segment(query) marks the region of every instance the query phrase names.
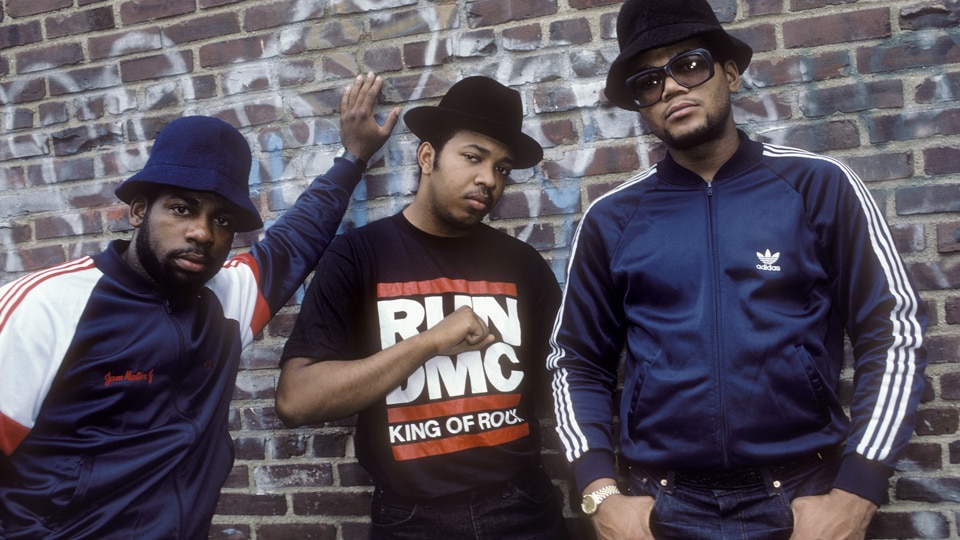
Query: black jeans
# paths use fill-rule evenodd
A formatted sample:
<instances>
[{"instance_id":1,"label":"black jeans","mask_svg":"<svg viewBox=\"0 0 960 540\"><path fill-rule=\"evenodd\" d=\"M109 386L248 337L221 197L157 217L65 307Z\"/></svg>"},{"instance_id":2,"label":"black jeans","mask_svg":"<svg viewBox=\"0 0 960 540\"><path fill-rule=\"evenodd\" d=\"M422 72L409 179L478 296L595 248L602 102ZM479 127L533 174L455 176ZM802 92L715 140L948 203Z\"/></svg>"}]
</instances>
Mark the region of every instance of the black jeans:
<instances>
[{"instance_id":1,"label":"black jeans","mask_svg":"<svg viewBox=\"0 0 960 540\"><path fill-rule=\"evenodd\" d=\"M454 540L468 539L479 540L562 540L569 538L562 513L560 494L543 470L537 469L503 484L424 502L406 500L397 494L386 492L378 486L373 497L371 538L375 540L418 540L431 539Z\"/></svg>"}]
</instances>

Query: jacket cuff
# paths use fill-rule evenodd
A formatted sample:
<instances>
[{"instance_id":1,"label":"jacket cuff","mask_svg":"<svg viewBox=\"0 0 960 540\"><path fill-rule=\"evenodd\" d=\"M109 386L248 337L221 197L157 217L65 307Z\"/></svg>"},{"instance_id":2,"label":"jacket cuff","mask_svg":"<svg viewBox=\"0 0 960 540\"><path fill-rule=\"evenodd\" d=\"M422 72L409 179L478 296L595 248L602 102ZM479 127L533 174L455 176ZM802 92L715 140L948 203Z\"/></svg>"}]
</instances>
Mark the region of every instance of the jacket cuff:
<instances>
[{"instance_id":1,"label":"jacket cuff","mask_svg":"<svg viewBox=\"0 0 960 540\"><path fill-rule=\"evenodd\" d=\"M893 469L879 462L868 459L854 452L850 452L843 457L840 468L835 479L833 487L854 494L872 502L879 507L888 500L888 480L892 475Z\"/></svg>"},{"instance_id":2,"label":"jacket cuff","mask_svg":"<svg viewBox=\"0 0 960 540\"><path fill-rule=\"evenodd\" d=\"M610 478L617 479L616 459L613 453L606 450L591 450L583 455L580 459L573 463L572 468L578 495L583 492L584 488L592 481L602 478Z\"/></svg>"}]
</instances>

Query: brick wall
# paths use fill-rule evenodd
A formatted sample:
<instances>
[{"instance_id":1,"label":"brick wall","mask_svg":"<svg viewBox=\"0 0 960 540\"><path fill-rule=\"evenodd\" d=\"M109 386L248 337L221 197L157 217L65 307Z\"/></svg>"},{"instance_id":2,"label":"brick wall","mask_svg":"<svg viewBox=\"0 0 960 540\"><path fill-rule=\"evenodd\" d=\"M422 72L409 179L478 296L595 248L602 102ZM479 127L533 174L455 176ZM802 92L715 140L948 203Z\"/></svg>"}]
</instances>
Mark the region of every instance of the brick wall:
<instances>
[{"instance_id":1,"label":"brick wall","mask_svg":"<svg viewBox=\"0 0 960 540\"><path fill-rule=\"evenodd\" d=\"M130 236L124 208L113 198L113 187L144 164L151 142L163 124L183 114L214 114L241 128L255 152L251 193L265 217L275 217L290 205L309 178L325 170L338 147L337 110L341 90L357 72L373 70L386 76L382 110L430 101L464 75L486 74L522 91L527 113L526 124L546 148L546 160L536 171L519 173L492 217L492 224L540 248L562 281L574 224L590 201L663 153L633 114L610 107L601 96L606 69L617 52L614 29L619 2L605 0L1 0L0 43L0 284L39 268L102 249L109 240ZM847 161L866 181L882 207L931 313L928 383L914 439L889 490L890 501L871 525L871 538L957 538L960 515L960 366L960 12L958 0L711 0L720 18L757 51L734 110L743 128L761 139L829 154ZM211 537L264 540L298 538L364 538L370 494L368 477L355 462L350 420L296 430L284 429L272 409L278 355L298 310L295 297L244 356L231 415L238 460L223 490ZM356 193L345 222L349 227L392 214L408 202L416 183L415 139L400 125ZM552 451L547 461L560 483L564 479L562 460ZM236 247L247 245L256 235L241 235ZM588 525L567 509L580 531Z\"/></svg>"}]
</instances>

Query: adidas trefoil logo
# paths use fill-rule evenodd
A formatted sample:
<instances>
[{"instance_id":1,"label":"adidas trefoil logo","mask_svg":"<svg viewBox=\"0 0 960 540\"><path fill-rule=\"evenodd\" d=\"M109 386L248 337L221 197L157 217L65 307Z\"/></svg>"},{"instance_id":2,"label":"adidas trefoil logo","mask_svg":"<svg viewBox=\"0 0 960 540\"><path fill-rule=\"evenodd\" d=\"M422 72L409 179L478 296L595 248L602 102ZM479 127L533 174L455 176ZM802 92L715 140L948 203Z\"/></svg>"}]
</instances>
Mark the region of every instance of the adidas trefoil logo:
<instances>
[{"instance_id":1,"label":"adidas trefoil logo","mask_svg":"<svg viewBox=\"0 0 960 540\"><path fill-rule=\"evenodd\" d=\"M778 260L780 256L779 252L771 254L770 250L768 249L763 253L757 252L756 254L761 263L755 266L759 270L766 271L779 272L781 271L781 267L775 264Z\"/></svg>"}]
</instances>

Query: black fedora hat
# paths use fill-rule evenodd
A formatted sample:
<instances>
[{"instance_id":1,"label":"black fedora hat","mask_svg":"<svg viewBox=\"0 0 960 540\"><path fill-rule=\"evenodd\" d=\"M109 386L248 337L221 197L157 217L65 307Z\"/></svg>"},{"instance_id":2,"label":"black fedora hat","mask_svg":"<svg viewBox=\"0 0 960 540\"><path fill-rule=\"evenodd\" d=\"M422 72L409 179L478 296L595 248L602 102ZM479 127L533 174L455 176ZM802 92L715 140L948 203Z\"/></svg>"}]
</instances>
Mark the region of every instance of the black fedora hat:
<instances>
[{"instance_id":1,"label":"black fedora hat","mask_svg":"<svg viewBox=\"0 0 960 540\"><path fill-rule=\"evenodd\" d=\"M242 232L259 229L264 225L249 195L248 180L251 168L251 151L245 138L231 125L216 118L204 116L188 116L177 119L165 126L156 139L147 162L142 170L125 181L114 191L117 197L128 204L145 185L172 186L195 191L210 192L224 197L234 206L237 213L237 231Z\"/></svg>"},{"instance_id":2,"label":"black fedora hat","mask_svg":"<svg viewBox=\"0 0 960 540\"><path fill-rule=\"evenodd\" d=\"M626 0L622 6L617 19L617 35L620 52L612 64L607 77L605 93L609 100L619 107L629 110L638 110L624 86L626 79L633 74L632 61L643 52L695 37L703 39L708 49L720 60L730 59L735 61L741 74L747 68L753 52L750 46L729 34L724 30L707 0Z\"/></svg>"},{"instance_id":3,"label":"black fedora hat","mask_svg":"<svg viewBox=\"0 0 960 540\"><path fill-rule=\"evenodd\" d=\"M471 76L463 79L452 86L440 101L439 106L422 106L413 108L404 115L404 120L409 129L422 140L429 140L431 134L456 129L468 130L483 134L503 143L510 149L516 168L529 168L539 163L543 156L543 149L535 140L521 131L523 114L521 97L519 93L490 78L482 76Z\"/></svg>"}]
</instances>

